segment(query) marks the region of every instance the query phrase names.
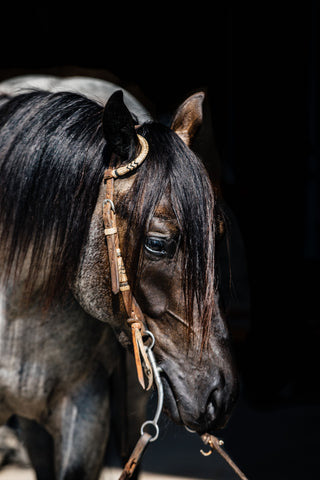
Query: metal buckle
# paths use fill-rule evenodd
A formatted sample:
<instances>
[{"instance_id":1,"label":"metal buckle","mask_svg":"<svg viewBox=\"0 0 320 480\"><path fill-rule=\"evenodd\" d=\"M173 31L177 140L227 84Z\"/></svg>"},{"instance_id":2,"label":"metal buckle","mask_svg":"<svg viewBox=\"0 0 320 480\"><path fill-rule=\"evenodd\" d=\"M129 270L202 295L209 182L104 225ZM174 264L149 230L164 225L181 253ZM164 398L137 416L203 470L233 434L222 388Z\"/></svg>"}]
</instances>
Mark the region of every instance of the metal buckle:
<instances>
[{"instance_id":1,"label":"metal buckle","mask_svg":"<svg viewBox=\"0 0 320 480\"><path fill-rule=\"evenodd\" d=\"M111 207L111 209L113 212L114 214L115 212L115 207L113 201L110 199L106 199L103 201L103 205L107 205L109 203Z\"/></svg>"}]
</instances>

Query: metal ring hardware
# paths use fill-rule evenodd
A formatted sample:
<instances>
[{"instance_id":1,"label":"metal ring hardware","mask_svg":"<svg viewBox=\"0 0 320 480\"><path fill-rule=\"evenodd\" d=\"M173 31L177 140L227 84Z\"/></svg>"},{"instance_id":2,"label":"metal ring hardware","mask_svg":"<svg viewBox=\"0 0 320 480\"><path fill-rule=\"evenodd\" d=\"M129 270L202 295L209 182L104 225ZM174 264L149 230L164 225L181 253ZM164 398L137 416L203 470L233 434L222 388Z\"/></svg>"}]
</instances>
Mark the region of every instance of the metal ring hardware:
<instances>
[{"instance_id":1,"label":"metal ring hardware","mask_svg":"<svg viewBox=\"0 0 320 480\"><path fill-rule=\"evenodd\" d=\"M144 422L142 426L141 427L140 432L142 436L144 433L144 428L148 425L152 425L155 429L156 431L154 436L152 438L151 436L150 442L156 441L159 435L159 427L157 423L153 420L149 420L145 422Z\"/></svg>"},{"instance_id":2,"label":"metal ring hardware","mask_svg":"<svg viewBox=\"0 0 320 480\"><path fill-rule=\"evenodd\" d=\"M150 337L152 341L151 345L146 348L151 349L154 347L155 343L155 338L153 334L148 330L146 330L145 333Z\"/></svg>"}]
</instances>

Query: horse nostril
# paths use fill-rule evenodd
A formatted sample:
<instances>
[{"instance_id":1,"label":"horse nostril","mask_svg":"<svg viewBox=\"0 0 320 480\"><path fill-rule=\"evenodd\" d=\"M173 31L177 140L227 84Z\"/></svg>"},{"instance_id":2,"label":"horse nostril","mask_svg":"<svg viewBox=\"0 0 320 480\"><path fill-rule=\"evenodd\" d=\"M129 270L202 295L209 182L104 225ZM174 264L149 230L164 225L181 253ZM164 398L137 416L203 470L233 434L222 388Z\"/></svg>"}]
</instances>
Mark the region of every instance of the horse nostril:
<instances>
[{"instance_id":1,"label":"horse nostril","mask_svg":"<svg viewBox=\"0 0 320 480\"><path fill-rule=\"evenodd\" d=\"M212 428L220 428L226 423L225 413L227 409L226 406L227 400L224 393L225 388L225 382L223 377L221 377L218 384L214 387L209 396L206 407L206 424Z\"/></svg>"},{"instance_id":2,"label":"horse nostril","mask_svg":"<svg viewBox=\"0 0 320 480\"><path fill-rule=\"evenodd\" d=\"M215 402L214 395L211 395L207 404L206 414L208 423L212 423L215 419L216 418L218 409Z\"/></svg>"},{"instance_id":3,"label":"horse nostril","mask_svg":"<svg viewBox=\"0 0 320 480\"><path fill-rule=\"evenodd\" d=\"M219 395L218 388L215 388L210 394L209 398L208 399L206 410L206 414L208 418L209 421L214 419L216 416L219 409Z\"/></svg>"}]
</instances>

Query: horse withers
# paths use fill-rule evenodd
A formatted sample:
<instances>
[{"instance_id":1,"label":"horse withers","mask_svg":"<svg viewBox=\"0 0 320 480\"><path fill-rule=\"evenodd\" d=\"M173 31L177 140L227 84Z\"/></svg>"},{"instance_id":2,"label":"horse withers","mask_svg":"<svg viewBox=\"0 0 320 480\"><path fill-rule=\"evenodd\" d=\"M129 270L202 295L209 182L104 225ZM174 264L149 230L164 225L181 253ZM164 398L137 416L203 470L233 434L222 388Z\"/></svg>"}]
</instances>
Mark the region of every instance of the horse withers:
<instances>
[{"instance_id":1,"label":"horse withers","mask_svg":"<svg viewBox=\"0 0 320 480\"><path fill-rule=\"evenodd\" d=\"M155 339L154 354L164 389L165 409L174 421L202 434L223 426L227 421L237 396L237 379L231 356L227 328L220 314L215 286L214 253L215 223L214 195L204 167L189 146L201 120L202 92L191 96L178 108L170 128L153 121L145 121L129 111L120 92L112 90L105 105L74 92L33 90L21 93L9 91L7 85L0 100L0 231L1 253L0 374L0 423L4 423L13 415L19 415L26 422L35 421L50 434L52 441L47 451L48 464L54 465L53 479L98 479L110 430L111 376L118 370L123 347L132 351L131 329L121 296L112 292L110 264L103 223L103 206L106 196L105 170L131 164L140 152L139 135L148 143L148 155L139 167L114 180L113 206L116 213L118 237L130 287L143 314L145 323Z\"/></svg>"}]
</instances>

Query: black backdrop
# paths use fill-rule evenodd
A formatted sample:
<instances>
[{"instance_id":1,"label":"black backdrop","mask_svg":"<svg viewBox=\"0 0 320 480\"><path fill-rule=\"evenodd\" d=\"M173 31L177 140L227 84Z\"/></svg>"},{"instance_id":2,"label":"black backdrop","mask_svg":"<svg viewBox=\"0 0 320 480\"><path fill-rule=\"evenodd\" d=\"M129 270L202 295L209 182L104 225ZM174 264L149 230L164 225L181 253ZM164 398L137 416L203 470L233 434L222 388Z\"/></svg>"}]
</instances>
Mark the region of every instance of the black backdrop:
<instances>
[{"instance_id":1,"label":"black backdrop","mask_svg":"<svg viewBox=\"0 0 320 480\"><path fill-rule=\"evenodd\" d=\"M64 72L67 66L107 71L121 79L124 85L135 85L149 101L156 114L167 115L191 92L199 88L206 88L212 117L215 140L222 164L222 193L238 220L246 250L252 302L250 331L243 344L238 346L238 360L248 397L257 404L272 405L281 401L280 391L291 385L285 401L302 403L319 401L317 368L319 363L320 316L318 304L320 249L319 107L318 30L319 7L315 0L301 3L261 2L254 4L223 2L199 2L195 5L155 3L127 5L121 2L112 8L93 1L74 10L66 4L52 3L46 6L7 7L1 20L5 27L1 32L1 78L20 72Z\"/></svg>"}]
</instances>

